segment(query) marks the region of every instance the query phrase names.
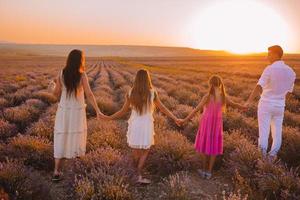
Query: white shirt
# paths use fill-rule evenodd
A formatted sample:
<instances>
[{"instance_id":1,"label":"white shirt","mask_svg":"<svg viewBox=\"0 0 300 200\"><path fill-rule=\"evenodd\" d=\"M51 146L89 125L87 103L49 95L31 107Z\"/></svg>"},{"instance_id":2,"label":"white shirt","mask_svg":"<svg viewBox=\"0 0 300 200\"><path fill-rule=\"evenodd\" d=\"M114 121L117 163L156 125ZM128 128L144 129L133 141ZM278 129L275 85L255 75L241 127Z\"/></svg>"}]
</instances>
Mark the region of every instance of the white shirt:
<instances>
[{"instance_id":1,"label":"white shirt","mask_svg":"<svg viewBox=\"0 0 300 200\"><path fill-rule=\"evenodd\" d=\"M287 65L282 61L280 60L281 61L277 61L270 65L265 68L257 84L261 86L263 90L260 100L261 102L265 102L270 103L275 106L285 106L285 98L287 93L293 91L295 79L296 79L296 75L292 68Z\"/></svg>"}]
</instances>

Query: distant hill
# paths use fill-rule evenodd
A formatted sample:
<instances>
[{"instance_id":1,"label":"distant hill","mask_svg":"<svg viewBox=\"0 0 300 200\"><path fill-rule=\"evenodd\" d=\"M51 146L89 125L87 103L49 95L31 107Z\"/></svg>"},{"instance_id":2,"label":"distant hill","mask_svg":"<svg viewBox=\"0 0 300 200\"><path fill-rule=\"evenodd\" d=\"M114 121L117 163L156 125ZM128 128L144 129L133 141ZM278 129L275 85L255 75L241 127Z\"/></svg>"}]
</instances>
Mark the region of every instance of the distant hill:
<instances>
[{"instance_id":1,"label":"distant hill","mask_svg":"<svg viewBox=\"0 0 300 200\"><path fill-rule=\"evenodd\" d=\"M37 55L62 56L66 56L71 50L76 48L81 49L85 52L86 56L93 57L109 56L132 57L183 57L214 56L218 56L231 55L224 51L201 50L184 47L170 47L148 46L142 46L120 45L52 45L24 44L4 43L0 43L0 55L5 56L26 56Z\"/></svg>"}]
</instances>

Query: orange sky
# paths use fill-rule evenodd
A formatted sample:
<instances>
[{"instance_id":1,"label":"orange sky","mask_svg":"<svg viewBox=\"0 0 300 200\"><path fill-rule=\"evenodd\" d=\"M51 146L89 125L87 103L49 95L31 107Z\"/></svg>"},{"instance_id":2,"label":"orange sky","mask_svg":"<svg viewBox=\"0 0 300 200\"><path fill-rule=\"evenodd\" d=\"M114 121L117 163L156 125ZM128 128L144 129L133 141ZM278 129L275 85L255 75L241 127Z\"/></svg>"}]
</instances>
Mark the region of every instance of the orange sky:
<instances>
[{"instance_id":1,"label":"orange sky","mask_svg":"<svg viewBox=\"0 0 300 200\"><path fill-rule=\"evenodd\" d=\"M5 41L21 43L66 44L122 44L168 46L185 46L203 49L220 49L236 51L262 51L265 45L269 45L267 41L268 34L275 32L270 43L279 41L287 52L300 52L300 28L299 24L300 14L300 0L260 0L252 7L258 11L272 14L263 24L258 24L265 17L255 18L257 12L240 19L250 19L251 29L245 32L250 34L245 36L237 24L241 23L231 19L239 18L234 16L225 22L221 21L237 9L237 15L244 15L243 6L240 1L194 0L154 0L150 1L132 0L112 0L108 1L96 0L45 0L41 1L35 0L0 0L0 41ZM227 7L225 3L223 8L229 12L214 13L215 10L222 8L224 2L230 2L237 8ZM256 35L248 32L257 29L260 33ZM227 23L225 29L217 28ZM222 31L230 26L230 30ZM279 18L282 23L276 23ZM277 17L272 20L274 13ZM241 35L234 35L237 31ZM240 41L235 40L241 36ZM229 44L224 42L229 40Z\"/></svg>"}]
</instances>

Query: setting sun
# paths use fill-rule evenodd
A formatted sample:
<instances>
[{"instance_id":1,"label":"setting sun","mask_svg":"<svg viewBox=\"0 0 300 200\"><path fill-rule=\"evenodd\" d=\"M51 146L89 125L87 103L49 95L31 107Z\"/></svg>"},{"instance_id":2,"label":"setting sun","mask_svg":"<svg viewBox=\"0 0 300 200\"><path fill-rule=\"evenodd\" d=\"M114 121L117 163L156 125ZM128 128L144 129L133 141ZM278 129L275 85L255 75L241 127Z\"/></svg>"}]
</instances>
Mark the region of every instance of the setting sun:
<instances>
[{"instance_id":1,"label":"setting sun","mask_svg":"<svg viewBox=\"0 0 300 200\"><path fill-rule=\"evenodd\" d=\"M195 48L203 49L226 50L235 53L248 53L265 51L268 46L275 44L279 44L286 48L289 35L289 29L287 23L273 10L257 2L249 1L247 2L235 1L219 3L208 7L195 17L194 15L194 21L189 25L188 30L192 45Z\"/></svg>"}]
</instances>

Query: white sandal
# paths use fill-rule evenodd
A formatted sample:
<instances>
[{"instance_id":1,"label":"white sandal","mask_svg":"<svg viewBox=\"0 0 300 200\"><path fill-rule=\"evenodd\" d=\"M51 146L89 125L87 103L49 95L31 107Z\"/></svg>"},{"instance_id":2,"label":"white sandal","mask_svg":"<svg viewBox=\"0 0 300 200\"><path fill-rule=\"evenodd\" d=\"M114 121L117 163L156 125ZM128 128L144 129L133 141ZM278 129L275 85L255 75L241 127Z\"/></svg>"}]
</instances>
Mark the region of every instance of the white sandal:
<instances>
[{"instance_id":1,"label":"white sandal","mask_svg":"<svg viewBox=\"0 0 300 200\"><path fill-rule=\"evenodd\" d=\"M53 182L58 182L62 180L63 178L63 174L64 173L60 172L57 174L53 174L52 179Z\"/></svg>"},{"instance_id":2,"label":"white sandal","mask_svg":"<svg viewBox=\"0 0 300 200\"><path fill-rule=\"evenodd\" d=\"M139 176L137 182L137 183L144 184L150 184L151 182L151 180L144 178L141 176Z\"/></svg>"},{"instance_id":3,"label":"white sandal","mask_svg":"<svg viewBox=\"0 0 300 200\"><path fill-rule=\"evenodd\" d=\"M200 169L197 170L197 171L199 175L203 178L206 178L206 172Z\"/></svg>"},{"instance_id":4,"label":"white sandal","mask_svg":"<svg viewBox=\"0 0 300 200\"><path fill-rule=\"evenodd\" d=\"M211 180L212 174L213 173L205 172L205 173L205 178L209 180L210 178Z\"/></svg>"}]
</instances>

